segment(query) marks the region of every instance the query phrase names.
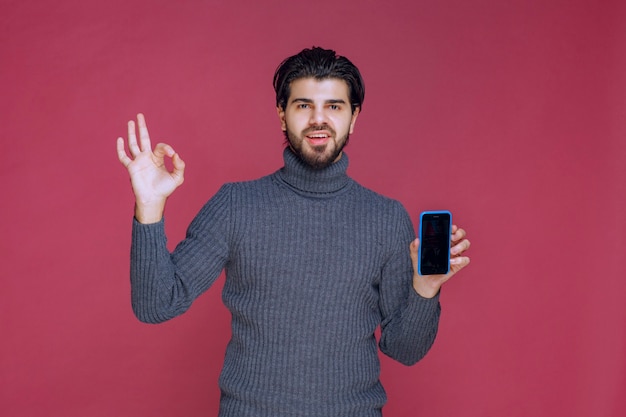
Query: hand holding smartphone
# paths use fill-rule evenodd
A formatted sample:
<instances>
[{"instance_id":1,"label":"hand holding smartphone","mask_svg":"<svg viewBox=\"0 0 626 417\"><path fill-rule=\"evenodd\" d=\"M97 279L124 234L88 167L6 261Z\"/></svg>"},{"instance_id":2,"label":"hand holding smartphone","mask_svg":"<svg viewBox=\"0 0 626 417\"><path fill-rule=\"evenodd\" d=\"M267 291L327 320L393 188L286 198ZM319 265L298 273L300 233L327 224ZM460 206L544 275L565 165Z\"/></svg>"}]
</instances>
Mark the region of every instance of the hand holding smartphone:
<instances>
[{"instance_id":1,"label":"hand holding smartphone","mask_svg":"<svg viewBox=\"0 0 626 417\"><path fill-rule=\"evenodd\" d=\"M425 211L420 214L419 233L418 274L423 275L448 274L450 268L450 248L451 238L452 216L449 211Z\"/></svg>"}]
</instances>

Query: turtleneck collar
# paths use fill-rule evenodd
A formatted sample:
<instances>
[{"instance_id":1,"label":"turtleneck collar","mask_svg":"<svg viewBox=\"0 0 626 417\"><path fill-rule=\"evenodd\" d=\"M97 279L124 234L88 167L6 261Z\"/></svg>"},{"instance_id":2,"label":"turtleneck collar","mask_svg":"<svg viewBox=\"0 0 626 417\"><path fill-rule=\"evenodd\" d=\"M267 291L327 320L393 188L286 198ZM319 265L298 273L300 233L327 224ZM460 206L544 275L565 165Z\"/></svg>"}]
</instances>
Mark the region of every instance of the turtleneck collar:
<instances>
[{"instance_id":1,"label":"turtleneck collar","mask_svg":"<svg viewBox=\"0 0 626 417\"><path fill-rule=\"evenodd\" d=\"M351 181L350 177L346 173L349 161L345 151L339 160L326 168L318 170L312 168L305 163L287 147L286 147L283 153L283 157L285 165L277 173L278 177L291 188L298 192L310 195L321 195L338 192L344 189Z\"/></svg>"}]
</instances>

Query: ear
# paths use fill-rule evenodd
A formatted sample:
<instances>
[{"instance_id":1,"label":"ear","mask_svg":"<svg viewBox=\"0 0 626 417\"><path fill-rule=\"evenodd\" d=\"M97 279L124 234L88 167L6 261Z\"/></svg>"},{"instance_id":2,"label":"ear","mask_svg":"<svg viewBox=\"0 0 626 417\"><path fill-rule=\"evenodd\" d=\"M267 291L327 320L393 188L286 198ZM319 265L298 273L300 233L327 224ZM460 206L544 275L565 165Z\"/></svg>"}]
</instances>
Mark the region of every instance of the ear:
<instances>
[{"instance_id":1,"label":"ear","mask_svg":"<svg viewBox=\"0 0 626 417\"><path fill-rule=\"evenodd\" d=\"M287 128L285 120L285 113L284 109L280 106L278 106L277 109L277 113L281 123L281 129L286 132Z\"/></svg>"},{"instance_id":2,"label":"ear","mask_svg":"<svg viewBox=\"0 0 626 417\"><path fill-rule=\"evenodd\" d=\"M351 134L353 133L356 121L357 118L360 112L360 107L356 107L352 115L350 125L349 134Z\"/></svg>"}]
</instances>

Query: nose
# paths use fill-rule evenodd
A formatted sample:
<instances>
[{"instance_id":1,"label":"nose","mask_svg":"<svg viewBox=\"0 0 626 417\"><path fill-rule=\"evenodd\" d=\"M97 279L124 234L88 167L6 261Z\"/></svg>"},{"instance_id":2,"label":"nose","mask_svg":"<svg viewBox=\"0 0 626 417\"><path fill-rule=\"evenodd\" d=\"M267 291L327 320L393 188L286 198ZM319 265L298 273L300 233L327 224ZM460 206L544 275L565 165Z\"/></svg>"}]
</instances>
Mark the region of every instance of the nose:
<instances>
[{"instance_id":1,"label":"nose","mask_svg":"<svg viewBox=\"0 0 626 417\"><path fill-rule=\"evenodd\" d=\"M323 106L316 106L311 111L309 123L312 125L321 125L326 123L326 115Z\"/></svg>"}]
</instances>

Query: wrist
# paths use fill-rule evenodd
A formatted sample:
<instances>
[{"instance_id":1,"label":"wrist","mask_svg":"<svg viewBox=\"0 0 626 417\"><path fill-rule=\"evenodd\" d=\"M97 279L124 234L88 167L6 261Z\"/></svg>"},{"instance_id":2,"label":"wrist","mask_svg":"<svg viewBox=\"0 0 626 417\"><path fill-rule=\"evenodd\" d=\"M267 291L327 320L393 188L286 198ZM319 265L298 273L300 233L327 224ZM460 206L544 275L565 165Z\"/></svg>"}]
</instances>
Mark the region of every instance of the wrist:
<instances>
[{"instance_id":1,"label":"wrist","mask_svg":"<svg viewBox=\"0 0 626 417\"><path fill-rule=\"evenodd\" d=\"M135 203L135 219L140 223L145 224L156 223L162 220L165 205L165 201L162 202L149 204L145 204Z\"/></svg>"},{"instance_id":2,"label":"wrist","mask_svg":"<svg viewBox=\"0 0 626 417\"><path fill-rule=\"evenodd\" d=\"M413 287L417 294L424 298L430 299L434 297L438 294L440 290L440 286L434 286L424 282L419 277L415 279L414 278Z\"/></svg>"}]
</instances>

